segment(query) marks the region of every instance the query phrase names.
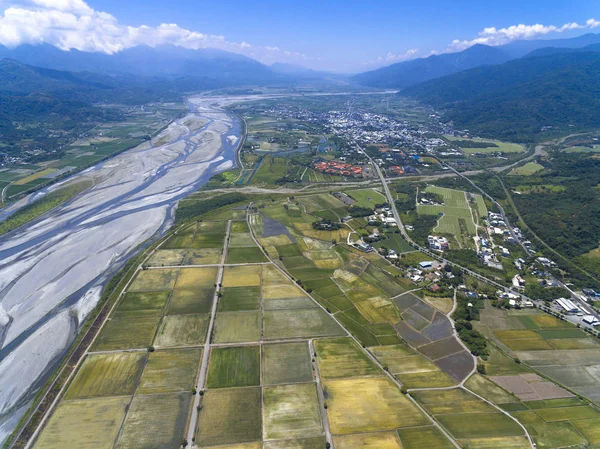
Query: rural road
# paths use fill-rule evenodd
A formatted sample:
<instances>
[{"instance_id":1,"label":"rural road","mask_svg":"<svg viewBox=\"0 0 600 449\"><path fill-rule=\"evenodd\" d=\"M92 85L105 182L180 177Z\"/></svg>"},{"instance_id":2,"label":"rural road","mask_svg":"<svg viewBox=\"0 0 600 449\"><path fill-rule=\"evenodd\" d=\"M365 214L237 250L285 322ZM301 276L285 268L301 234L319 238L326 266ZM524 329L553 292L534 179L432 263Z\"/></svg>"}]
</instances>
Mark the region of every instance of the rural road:
<instances>
[{"instance_id":1,"label":"rural road","mask_svg":"<svg viewBox=\"0 0 600 449\"><path fill-rule=\"evenodd\" d=\"M193 442L199 414L199 407L201 399L201 394L206 386L206 381L212 336L217 310L220 290L223 278L225 262L227 255L232 225L232 223L229 219L225 238L224 250L221 256L221 260L216 281L216 285L208 330L204 347L202 361L199 370L197 385L193 403L192 414L190 418L188 426L187 439L188 444L192 447L197 447Z\"/></svg>"}]
</instances>

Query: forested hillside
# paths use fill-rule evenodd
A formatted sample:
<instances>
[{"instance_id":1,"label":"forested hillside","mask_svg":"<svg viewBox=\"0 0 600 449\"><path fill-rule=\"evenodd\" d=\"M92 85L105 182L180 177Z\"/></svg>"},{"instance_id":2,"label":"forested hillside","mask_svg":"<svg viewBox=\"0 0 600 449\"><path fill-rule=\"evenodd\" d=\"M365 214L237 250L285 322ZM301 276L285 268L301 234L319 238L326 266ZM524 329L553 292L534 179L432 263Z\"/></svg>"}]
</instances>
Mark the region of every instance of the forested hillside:
<instances>
[{"instance_id":1,"label":"forested hillside","mask_svg":"<svg viewBox=\"0 0 600 449\"><path fill-rule=\"evenodd\" d=\"M467 128L477 134L522 142L531 141L544 136L542 128L558 131L565 131L589 128L600 125L600 52L574 52L518 59L500 65L481 67L423 83L404 90L399 94L417 99L444 111L446 119L454 121L457 128Z\"/></svg>"}]
</instances>

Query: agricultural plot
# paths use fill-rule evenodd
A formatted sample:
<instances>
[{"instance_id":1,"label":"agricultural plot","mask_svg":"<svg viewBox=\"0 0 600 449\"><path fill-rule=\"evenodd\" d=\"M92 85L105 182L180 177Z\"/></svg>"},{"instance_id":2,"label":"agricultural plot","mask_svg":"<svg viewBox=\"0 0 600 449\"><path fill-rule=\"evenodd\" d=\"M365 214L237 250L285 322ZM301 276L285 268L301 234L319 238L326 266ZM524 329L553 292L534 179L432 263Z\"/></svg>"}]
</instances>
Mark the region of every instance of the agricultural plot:
<instances>
[{"instance_id":1,"label":"agricultural plot","mask_svg":"<svg viewBox=\"0 0 600 449\"><path fill-rule=\"evenodd\" d=\"M308 213L314 213L319 211L330 210L338 210L345 209L347 205L332 195L325 193L326 194L311 195L299 197L297 199L304 207Z\"/></svg>"},{"instance_id":2,"label":"agricultural plot","mask_svg":"<svg viewBox=\"0 0 600 449\"><path fill-rule=\"evenodd\" d=\"M600 353L597 341L570 324L537 310L518 310L512 311L496 310L485 308L481 313L482 320L477 327L503 349L521 360L524 365L533 367L548 378L595 402L600 405L600 379L597 374L600 363ZM540 394L561 394L552 387L534 382L537 389L544 389ZM526 389L533 399L534 393Z\"/></svg>"},{"instance_id":3,"label":"agricultural plot","mask_svg":"<svg viewBox=\"0 0 600 449\"><path fill-rule=\"evenodd\" d=\"M145 449L178 449L183 439L188 412L192 395L187 393L160 395L136 395L133 399L126 417L121 434L114 449L134 449L143 447ZM149 429L160 429L160 431L149 431Z\"/></svg>"},{"instance_id":4,"label":"agricultural plot","mask_svg":"<svg viewBox=\"0 0 600 449\"><path fill-rule=\"evenodd\" d=\"M227 253L226 263L230 264L251 263L260 263L267 262L267 259L264 255L260 248L254 246L250 247L234 247L229 249Z\"/></svg>"},{"instance_id":5,"label":"agricultural plot","mask_svg":"<svg viewBox=\"0 0 600 449\"><path fill-rule=\"evenodd\" d=\"M324 379L365 376L380 376L381 372L379 368L362 350L351 338L341 338L339 339L316 340L315 345L320 376Z\"/></svg>"},{"instance_id":6,"label":"agricultural plot","mask_svg":"<svg viewBox=\"0 0 600 449\"><path fill-rule=\"evenodd\" d=\"M202 268L182 268L179 274L175 285L175 289L196 288L209 288L213 286L216 278L217 271L217 267L204 267Z\"/></svg>"},{"instance_id":7,"label":"agricultural plot","mask_svg":"<svg viewBox=\"0 0 600 449\"><path fill-rule=\"evenodd\" d=\"M319 308L313 308L309 309L284 310L264 311L264 338L269 339L294 338L303 338L323 336L337 336L344 335L344 330L325 312Z\"/></svg>"},{"instance_id":8,"label":"agricultural plot","mask_svg":"<svg viewBox=\"0 0 600 449\"><path fill-rule=\"evenodd\" d=\"M222 295L219 301L218 310L220 312L229 312L255 310L259 310L261 296L260 287L230 287L221 290Z\"/></svg>"},{"instance_id":9,"label":"agricultural plot","mask_svg":"<svg viewBox=\"0 0 600 449\"><path fill-rule=\"evenodd\" d=\"M183 261L183 265L202 265L215 264L219 263L221 258L222 248L202 248L198 249L190 249L186 254Z\"/></svg>"},{"instance_id":10,"label":"agricultural plot","mask_svg":"<svg viewBox=\"0 0 600 449\"><path fill-rule=\"evenodd\" d=\"M313 380L313 376L308 345L305 341L298 343L268 344L262 346L262 377L264 385L273 385L293 383L309 382Z\"/></svg>"},{"instance_id":11,"label":"agricultural plot","mask_svg":"<svg viewBox=\"0 0 600 449\"><path fill-rule=\"evenodd\" d=\"M600 443L600 433L597 426L600 422L600 411L575 398L567 398L542 401L525 402L526 407L512 413L528 430L539 448L549 448L573 446L580 446L591 447Z\"/></svg>"},{"instance_id":12,"label":"agricultural plot","mask_svg":"<svg viewBox=\"0 0 600 449\"><path fill-rule=\"evenodd\" d=\"M368 348L387 369L387 370L400 380L405 387L410 388L436 388L453 386L457 383L431 361L404 344L399 345L379 346Z\"/></svg>"},{"instance_id":13,"label":"agricultural plot","mask_svg":"<svg viewBox=\"0 0 600 449\"><path fill-rule=\"evenodd\" d=\"M105 325L93 346L94 350L98 351L146 348L151 345L153 339L160 320L159 316L143 316L141 317L111 318Z\"/></svg>"},{"instance_id":14,"label":"agricultural plot","mask_svg":"<svg viewBox=\"0 0 600 449\"><path fill-rule=\"evenodd\" d=\"M143 270L139 271L136 277L130 286L128 292L146 291L164 291L171 290L174 286L180 269L152 269L150 270Z\"/></svg>"},{"instance_id":15,"label":"agricultural plot","mask_svg":"<svg viewBox=\"0 0 600 449\"><path fill-rule=\"evenodd\" d=\"M215 291L213 287L208 288L196 287L187 287L185 288L177 288L173 291L168 305L167 312L168 315L203 313L209 313L214 299Z\"/></svg>"},{"instance_id":16,"label":"agricultural plot","mask_svg":"<svg viewBox=\"0 0 600 449\"><path fill-rule=\"evenodd\" d=\"M432 426L427 427L423 427L400 429L398 430L398 434L402 443L402 449L420 449L424 448L447 449L453 449L455 446L436 428Z\"/></svg>"},{"instance_id":17,"label":"agricultural plot","mask_svg":"<svg viewBox=\"0 0 600 449\"><path fill-rule=\"evenodd\" d=\"M176 266L181 265L188 252L188 249L160 249L148 260L147 265L152 267L171 266Z\"/></svg>"},{"instance_id":18,"label":"agricultural plot","mask_svg":"<svg viewBox=\"0 0 600 449\"><path fill-rule=\"evenodd\" d=\"M412 394L448 431L456 439L466 447L471 447L471 443L477 442L476 447L514 447L511 445L515 440L519 441L524 435L522 428L514 421L477 397L461 389L439 391L417 391ZM506 444L505 439L511 444Z\"/></svg>"},{"instance_id":19,"label":"agricultural plot","mask_svg":"<svg viewBox=\"0 0 600 449\"><path fill-rule=\"evenodd\" d=\"M243 311L239 312L222 312L217 315L215 326L213 341L216 343L250 342L260 340L262 335L262 330L261 315L260 311Z\"/></svg>"},{"instance_id":20,"label":"agricultural plot","mask_svg":"<svg viewBox=\"0 0 600 449\"><path fill-rule=\"evenodd\" d=\"M232 234L237 233L249 233L250 231L248 225L246 221L233 221L231 226L231 230Z\"/></svg>"},{"instance_id":21,"label":"agricultural plot","mask_svg":"<svg viewBox=\"0 0 600 449\"><path fill-rule=\"evenodd\" d=\"M331 380L324 382L328 406L327 410L331 429L334 434L347 434L385 430L392 430L397 428L418 426L428 424L429 420L410 402L388 378L383 377L377 378L370 377L368 378L358 378Z\"/></svg>"},{"instance_id":22,"label":"agricultural plot","mask_svg":"<svg viewBox=\"0 0 600 449\"><path fill-rule=\"evenodd\" d=\"M323 434L316 387L314 383L301 384L266 387L263 390L264 435L266 439L302 438L319 436Z\"/></svg>"},{"instance_id":23,"label":"agricultural plot","mask_svg":"<svg viewBox=\"0 0 600 449\"><path fill-rule=\"evenodd\" d=\"M395 432L379 432L381 433L357 434L353 435L335 436L334 441L335 447L341 449L353 449L357 448L370 449L403 449L398 436Z\"/></svg>"},{"instance_id":24,"label":"agricultural plot","mask_svg":"<svg viewBox=\"0 0 600 449\"><path fill-rule=\"evenodd\" d=\"M162 315L165 306L169 297L169 292L142 292L138 293L126 293L112 316L121 318L128 317L139 317L149 315Z\"/></svg>"},{"instance_id":25,"label":"agricultural plot","mask_svg":"<svg viewBox=\"0 0 600 449\"><path fill-rule=\"evenodd\" d=\"M222 284L224 288L235 287L260 287L261 281L260 275L261 271L261 266L236 266L234 267L225 267L223 280Z\"/></svg>"},{"instance_id":26,"label":"agricultural plot","mask_svg":"<svg viewBox=\"0 0 600 449\"><path fill-rule=\"evenodd\" d=\"M530 176L544 169L542 165L535 162L529 162L524 165L519 167L514 168L509 174L511 175L526 176Z\"/></svg>"},{"instance_id":27,"label":"agricultural plot","mask_svg":"<svg viewBox=\"0 0 600 449\"><path fill-rule=\"evenodd\" d=\"M467 138L460 137L444 136L450 141L457 141L468 140L468 141L481 144L477 147L476 145L460 147L463 152L467 154L482 153L517 153L526 151L522 145L494 140L474 138L467 139ZM494 144L494 146L483 146L487 142Z\"/></svg>"},{"instance_id":28,"label":"agricultural plot","mask_svg":"<svg viewBox=\"0 0 600 449\"><path fill-rule=\"evenodd\" d=\"M386 197L381 193L373 189L364 189L360 190L352 190L344 192L356 201L355 206L369 208L374 209L377 204L382 204L387 203Z\"/></svg>"},{"instance_id":29,"label":"agricultural plot","mask_svg":"<svg viewBox=\"0 0 600 449\"><path fill-rule=\"evenodd\" d=\"M35 445L35 449L81 448L90 449L111 449L119 432L120 426L125 416L126 408L130 401L130 397L111 397L92 400L81 400L63 401L54 412Z\"/></svg>"},{"instance_id":30,"label":"agricultural plot","mask_svg":"<svg viewBox=\"0 0 600 449\"><path fill-rule=\"evenodd\" d=\"M199 346L204 344L208 325L208 316L204 314L197 315L173 315L165 316L162 321L153 345L158 348L164 348L190 346Z\"/></svg>"},{"instance_id":31,"label":"agricultural plot","mask_svg":"<svg viewBox=\"0 0 600 449\"><path fill-rule=\"evenodd\" d=\"M325 437L314 437L316 438L277 440L264 441L263 449L309 449L325 447ZM231 449L237 449L236 447ZM244 447L239 449L245 449Z\"/></svg>"},{"instance_id":32,"label":"agricultural plot","mask_svg":"<svg viewBox=\"0 0 600 449\"><path fill-rule=\"evenodd\" d=\"M425 205L419 204L417 208L419 214L440 216L440 218L434 232L453 235L461 245L470 245L471 237L476 235L476 227L473 216L473 212L477 212L481 213L485 207L483 200L480 195L471 195L474 199L474 211L471 210L471 206L467 200L465 192L456 190L432 186L428 186L425 191L441 195L444 199L444 205Z\"/></svg>"},{"instance_id":33,"label":"agricultural plot","mask_svg":"<svg viewBox=\"0 0 600 449\"><path fill-rule=\"evenodd\" d=\"M203 447L261 441L262 437L262 423L261 388L234 388L227 389L208 390L204 395L202 401L202 407L199 417L196 435L196 443Z\"/></svg>"},{"instance_id":34,"label":"agricultural plot","mask_svg":"<svg viewBox=\"0 0 600 449\"><path fill-rule=\"evenodd\" d=\"M136 394L146 394L188 392L193 388L194 382L202 355L202 349L186 349L184 350L174 350L158 351L151 353L145 368Z\"/></svg>"},{"instance_id":35,"label":"agricultural plot","mask_svg":"<svg viewBox=\"0 0 600 449\"><path fill-rule=\"evenodd\" d=\"M534 373L523 374L510 376L492 376L491 379L492 380L506 390L514 394L523 401L531 401L552 399L574 397L573 394L553 383L547 381Z\"/></svg>"},{"instance_id":36,"label":"agricultural plot","mask_svg":"<svg viewBox=\"0 0 600 449\"><path fill-rule=\"evenodd\" d=\"M221 388L260 385L260 346L242 346L240 347L228 347L212 348L208 373L207 388Z\"/></svg>"},{"instance_id":37,"label":"agricultural plot","mask_svg":"<svg viewBox=\"0 0 600 449\"><path fill-rule=\"evenodd\" d=\"M452 327L447 317L412 294L407 294L393 300L405 319L394 326L402 338L411 346L431 360L446 374L456 380L461 381L470 373L474 366L473 357L460 344L453 335Z\"/></svg>"},{"instance_id":38,"label":"agricultural plot","mask_svg":"<svg viewBox=\"0 0 600 449\"><path fill-rule=\"evenodd\" d=\"M133 394L141 374L146 357L145 353L116 353L112 354L101 354L88 356L67 392L66 399L81 399L108 396L124 396Z\"/></svg>"}]
</instances>

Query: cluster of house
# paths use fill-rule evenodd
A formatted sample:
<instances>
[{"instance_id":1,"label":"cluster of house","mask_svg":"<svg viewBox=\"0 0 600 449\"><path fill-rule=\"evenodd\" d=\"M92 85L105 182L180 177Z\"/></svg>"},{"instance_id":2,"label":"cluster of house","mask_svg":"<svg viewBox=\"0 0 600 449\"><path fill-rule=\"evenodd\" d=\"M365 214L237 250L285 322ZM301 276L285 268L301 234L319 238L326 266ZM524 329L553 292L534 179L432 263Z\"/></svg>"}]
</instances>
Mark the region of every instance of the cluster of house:
<instances>
[{"instance_id":1,"label":"cluster of house","mask_svg":"<svg viewBox=\"0 0 600 449\"><path fill-rule=\"evenodd\" d=\"M503 291L498 289L497 294L498 299L507 300L510 306L513 307L529 308L533 308L534 306L533 302L527 299L522 298L521 295L515 293Z\"/></svg>"},{"instance_id":2,"label":"cluster of house","mask_svg":"<svg viewBox=\"0 0 600 449\"><path fill-rule=\"evenodd\" d=\"M354 165L343 162L337 161L317 161L313 163L313 168L317 171L329 174L333 174L345 176L356 177L363 177L363 167L359 165Z\"/></svg>"},{"instance_id":3,"label":"cluster of house","mask_svg":"<svg viewBox=\"0 0 600 449\"><path fill-rule=\"evenodd\" d=\"M482 246L477 254L480 261L484 264L491 267L502 271L503 267L498 258L495 252L491 248L487 246L483 246L483 241Z\"/></svg>"},{"instance_id":4,"label":"cluster of house","mask_svg":"<svg viewBox=\"0 0 600 449\"><path fill-rule=\"evenodd\" d=\"M437 267L434 267L435 263L432 261L423 261L418 264L418 268L416 267L410 267L408 270L407 275L412 282L417 283L426 280L434 281L440 279L443 275L441 271L442 267L441 265L437 265Z\"/></svg>"},{"instance_id":5,"label":"cluster of house","mask_svg":"<svg viewBox=\"0 0 600 449\"><path fill-rule=\"evenodd\" d=\"M375 209L373 214L367 217L368 225L372 226L376 226L382 224L385 226L397 226L397 224L392 211L389 207L380 207Z\"/></svg>"},{"instance_id":6,"label":"cluster of house","mask_svg":"<svg viewBox=\"0 0 600 449\"><path fill-rule=\"evenodd\" d=\"M430 249L441 251L445 250L449 248L449 242L447 238L445 237L438 236L434 236L430 235L429 237L428 235L428 244Z\"/></svg>"}]
</instances>

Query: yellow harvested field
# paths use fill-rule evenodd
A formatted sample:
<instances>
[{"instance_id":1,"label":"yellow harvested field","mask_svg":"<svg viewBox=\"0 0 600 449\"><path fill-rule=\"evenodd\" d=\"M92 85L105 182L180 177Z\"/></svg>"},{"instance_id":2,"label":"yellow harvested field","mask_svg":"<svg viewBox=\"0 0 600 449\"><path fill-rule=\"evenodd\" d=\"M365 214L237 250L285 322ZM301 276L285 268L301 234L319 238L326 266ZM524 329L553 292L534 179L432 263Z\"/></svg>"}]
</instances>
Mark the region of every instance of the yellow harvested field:
<instances>
[{"instance_id":1,"label":"yellow harvested field","mask_svg":"<svg viewBox=\"0 0 600 449\"><path fill-rule=\"evenodd\" d=\"M287 283L291 281L278 269L273 265L264 265L262 273L263 282L265 285L274 284L278 284Z\"/></svg>"},{"instance_id":2,"label":"yellow harvested field","mask_svg":"<svg viewBox=\"0 0 600 449\"><path fill-rule=\"evenodd\" d=\"M334 269L338 268L342 265L342 261L338 258L332 258L330 259L323 259L313 260L313 262L318 268L323 269Z\"/></svg>"},{"instance_id":3,"label":"yellow harvested field","mask_svg":"<svg viewBox=\"0 0 600 449\"><path fill-rule=\"evenodd\" d=\"M543 313L545 314L534 315L530 315L530 319L538 326L541 328L565 328L565 323L553 316Z\"/></svg>"},{"instance_id":4,"label":"yellow harvested field","mask_svg":"<svg viewBox=\"0 0 600 449\"><path fill-rule=\"evenodd\" d=\"M430 305L445 314L449 313L452 309L453 303L453 299L448 297L437 297L423 296L423 300Z\"/></svg>"},{"instance_id":5,"label":"yellow harvested field","mask_svg":"<svg viewBox=\"0 0 600 449\"><path fill-rule=\"evenodd\" d=\"M92 400L83 400L63 401L52 416L40 436L34 447L36 449L112 449L126 412L126 408L130 401L130 397L112 397Z\"/></svg>"},{"instance_id":6,"label":"yellow harvested field","mask_svg":"<svg viewBox=\"0 0 600 449\"><path fill-rule=\"evenodd\" d=\"M250 443L245 443L229 445L212 446L211 448L214 449L261 449L261 443L259 442L252 442Z\"/></svg>"},{"instance_id":7,"label":"yellow harvested field","mask_svg":"<svg viewBox=\"0 0 600 449\"><path fill-rule=\"evenodd\" d=\"M543 338L535 332L531 330L497 330L493 332L497 338L503 341L508 340L528 340L530 339L539 340Z\"/></svg>"},{"instance_id":8,"label":"yellow harvested field","mask_svg":"<svg viewBox=\"0 0 600 449\"><path fill-rule=\"evenodd\" d=\"M528 439L524 436L509 436L505 437L482 438L459 440L463 447L471 449L496 449L500 448L507 449L530 449L530 445Z\"/></svg>"},{"instance_id":9,"label":"yellow harvested field","mask_svg":"<svg viewBox=\"0 0 600 449\"><path fill-rule=\"evenodd\" d=\"M345 434L383 430L392 430L397 428L418 426L429 424L428 420L411 401L404 396L392 381L385 377L377 378L369 378L357 378L327 381L325 383L328 400L328 415L332 432L336 434Z\"/></svg>"},{"instance_id":10,"label":"yellow harvested field","mask_svg":"<svg viewBox=\"0 0 600 449\"><path fill-rule=\"evenodd\" d=\"M264 299L276 299L293 298L305 296L303 291L300 288L290 283L288 284L280 284L264 285L262 289Z\"/></svg>"},{"instance_id":11,"label":"yellow harvested field","mask_svg":"<svg viewBox=\"0 0 600 449\"><path fill-rule=\"evenodd\" d=\"M264 246L284 246L292 243L288 236L284 234L268 237L263 237L258 239L260 243Z\"/></svg>"},{"instance_id":12,"label":"yellow harvested field","mask_svg":"<svg viewBox=\"0 0 600 449\"><path fill-rule=\"evenodd\" d=\"M403 449L396 433L394 432L383 432L381 433L360 434L352 435L336 436L333 438L336 449Z\"/></svg>"},{"instance_id":13,"label":"yellow harvested field","mask_svg":"<svg viewBox=\"0 0 600 449\"><path fill-rule=\"evenodd\" d=\"M202 248L200 249L190 249L185 258L183 264L186 265L194 265L215 264L219 263L221 257L222 249L220 248Z\"/></svg>"},{"instance_id":14,"label":"yellow harvested field","mask_svg":"<svg viewBox=\"0 0 600 449\"><path fill-rule=\"evenodd\" d=\"M180 268L175 268L173 269L151 269L139 271L135 279L129 288L129 291L163 291L170 290L174 287L176 278Z\"/></svg>"},{"instance_id":15,"label":"yellow harvested field","mask_svg":"<svg viewBox=\"0 0 600 449\"><path fill-rule=\"evenodd\" d=\"M148 260L148 265L153 266L167 266L180 265L182 262L188 251L187 249L167 249L163 250L159 250Z\"/></svg>"},{"instance_id":16,"label":"yellow harvested field","mask_svg":"<svg viewBox=\"0 0 600 449\"><path fill-rule=\"evenodd\" d=\"M13 185L23 185L36 180L48 174L55 172L57 170L54 168L49 168L32 174L24 178L22 178L14 182Z\"/></svg>"},{"instance_id":17,"label":"yellow harvested field","mask_svg":"<svg viewBox=\"0 0 600 449\"><path fill-rule=\"evenodd\" d=\"M342 280L348 283L352 283L358 280L358 276L346 270L342 269L336 269L333 275L334 278Z\"/></svg>"},{"instance_id":18,"label":"yellow harvested field","mask_svg":"<svg viewBox=\"0 0 600 449\"><path fill-rule=\"evenodd\" d=\"M181 270L175 286L177 288L200 287L212 287L216 281L217 267L206 267L204 268L182 268Z\"/></svg>"},{"instance_id":19,"label":"yellow harvested field","mask_svg":"<svg viewBox=\"0 0 600 449\"><path fill-rule=\"evenodd\" d=\"M362 315L372 323L386 323L395 324L399 322L401 318L397 309L393 303L386 298L379 296L373 296L355 303L356 308L360 311Z\"/></svg>"},{"instance_id":20,"label":"yellow harvested field","mask_svg":"<svg viewBox=\"0 0 600 449\"><path fill-rule=\"evenodd\" d=\"M260 274L261 268L258 264L253 266L245 266L225 267L223 281L223 287L243 287L260 286Z\"/></svg>"}]
</instances>

